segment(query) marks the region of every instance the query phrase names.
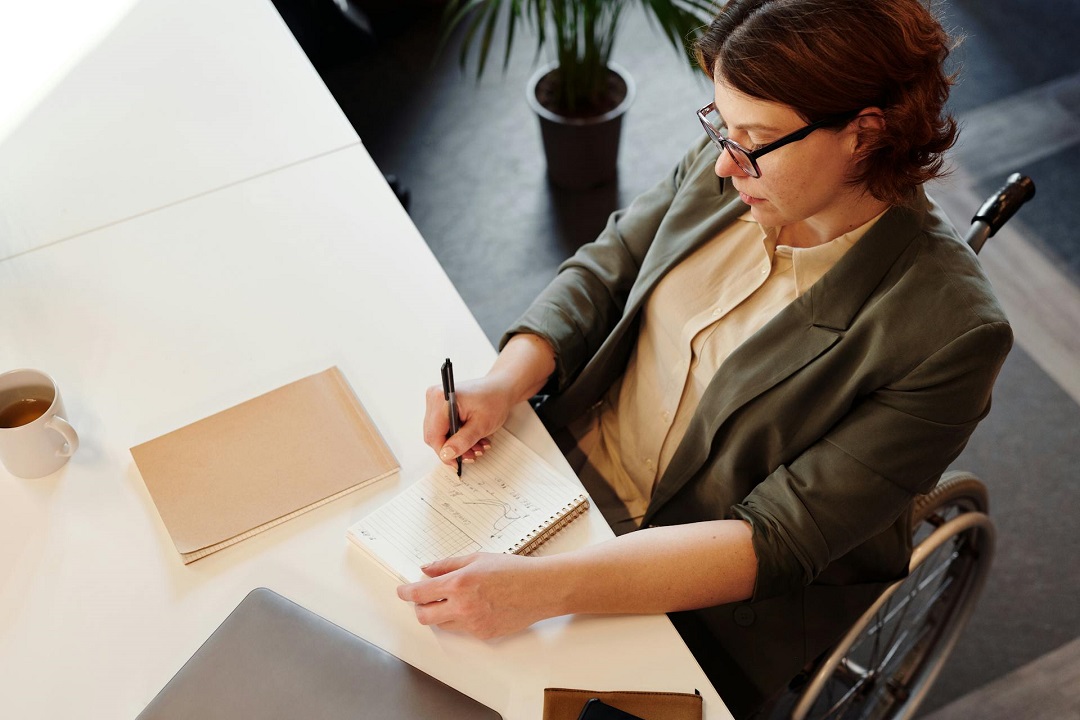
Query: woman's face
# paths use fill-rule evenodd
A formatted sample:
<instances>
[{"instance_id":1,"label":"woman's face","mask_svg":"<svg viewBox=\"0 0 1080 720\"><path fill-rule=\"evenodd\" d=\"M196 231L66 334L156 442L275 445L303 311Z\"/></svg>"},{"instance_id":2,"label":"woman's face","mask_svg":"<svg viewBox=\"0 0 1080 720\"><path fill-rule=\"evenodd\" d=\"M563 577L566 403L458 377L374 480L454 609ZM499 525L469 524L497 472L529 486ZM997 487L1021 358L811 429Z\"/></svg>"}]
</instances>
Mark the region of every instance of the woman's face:
<instances>
[{"instance_id":1,"label":"woman's face","mask_svg":"<svg viewBox=\"0 0 1080 720\"><path fill-rule=\"evenodd\" d=\"M807 230L829 228L844 218L853 198L861 193L844 182L851 172L858 138L854 123L842 129L820 129L799 140L768 153L756 160L762 177L754 178L742 171L726 152L721 152L714 169L718 176L730 179L742 199L750 208L754 219L763 225L777 227L804 225ZM750 97L728 86L722 80L715 83L714 103L728 130L728 137L749 150L755 150L803 127L807 124L791 107Z\"/></svg>"}]
</instances>

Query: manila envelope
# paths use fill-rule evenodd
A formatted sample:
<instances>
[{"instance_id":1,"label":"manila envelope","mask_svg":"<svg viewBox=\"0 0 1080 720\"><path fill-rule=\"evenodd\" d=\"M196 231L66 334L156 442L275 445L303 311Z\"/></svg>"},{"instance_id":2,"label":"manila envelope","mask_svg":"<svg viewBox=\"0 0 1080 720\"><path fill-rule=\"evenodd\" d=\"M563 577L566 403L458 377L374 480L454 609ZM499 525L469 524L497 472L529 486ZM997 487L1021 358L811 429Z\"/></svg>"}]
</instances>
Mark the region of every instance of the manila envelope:
<instances>
[{"instance_id":1,"label":"manila envelope","mask_svg":"<svg viewBox=\"0 0 1080 720\"><path fill-rule=\"evenodd\" d=\"M337 366L282 387L132 448L131 453L160 515L185 565L398 471L400 466Z\"/></svg>"}]
</instances>

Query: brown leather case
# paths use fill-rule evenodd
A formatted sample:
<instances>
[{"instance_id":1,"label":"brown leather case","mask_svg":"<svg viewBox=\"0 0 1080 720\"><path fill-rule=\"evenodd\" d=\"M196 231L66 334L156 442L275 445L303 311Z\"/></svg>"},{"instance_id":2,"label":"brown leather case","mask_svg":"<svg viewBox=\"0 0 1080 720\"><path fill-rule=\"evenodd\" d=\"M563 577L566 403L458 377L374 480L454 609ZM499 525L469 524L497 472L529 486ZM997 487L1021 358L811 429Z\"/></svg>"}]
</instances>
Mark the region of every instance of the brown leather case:
<instances>
[{"instance_id":1,"label":"brown leather case","mask_svg":"<svg viewBox=\"0 0 1080 720\"><path fill-rule=\"evenodd\" d=\"M701 720L703 716L702 697L695 693L632 691L593 691L580 689L546 688L544 692L544 705L543 720L577 720L586 702L591 698L598 698L609 705L638 716L645 720Z\"/></svg>"}]
</instances>

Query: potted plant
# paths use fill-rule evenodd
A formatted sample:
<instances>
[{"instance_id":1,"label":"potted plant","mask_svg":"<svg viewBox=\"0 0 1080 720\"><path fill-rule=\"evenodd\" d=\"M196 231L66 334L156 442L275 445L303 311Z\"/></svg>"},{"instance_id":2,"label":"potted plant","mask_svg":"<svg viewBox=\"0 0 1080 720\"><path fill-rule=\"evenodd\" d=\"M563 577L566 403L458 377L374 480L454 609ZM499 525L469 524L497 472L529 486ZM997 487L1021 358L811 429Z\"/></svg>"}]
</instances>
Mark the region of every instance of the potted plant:
<instances>
[{"instance_id":1,"label":"potted plant","mask_svg":"<svg viewBox=\"0 0 1080 720\"><path fill-rule=\"evenodd\" d=\"M604 185L617 176L617 155L622 117L634 98L634 83L626 70L609 61L620 18L629 0L449 0L446 9L443 42L457 27L465 27L459 62L464 68L473 42L479 38L477 78L482 77L502 10L506 16L504 68L508 62L516 30L522 22L534 29L538 56L550 38L556 61L538 69L528 84L527 97L540 122L550 179L558 186L571 189L584 189ZM685 42L711 20L715 3L708 0L639 0L658 22L659 28L680 52L685 52Z\"/></svg>"}]
</instances>

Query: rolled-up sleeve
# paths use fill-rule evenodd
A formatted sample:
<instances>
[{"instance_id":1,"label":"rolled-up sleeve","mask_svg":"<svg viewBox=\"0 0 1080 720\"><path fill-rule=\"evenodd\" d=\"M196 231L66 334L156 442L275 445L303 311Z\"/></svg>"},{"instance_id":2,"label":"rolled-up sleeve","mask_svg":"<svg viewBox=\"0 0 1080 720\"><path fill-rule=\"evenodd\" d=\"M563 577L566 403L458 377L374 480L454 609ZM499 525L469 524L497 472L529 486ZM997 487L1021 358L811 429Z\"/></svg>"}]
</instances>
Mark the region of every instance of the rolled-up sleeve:
<instances>
[{"instance_id":1,"label":"rolled-up sleeve","mask_svg":"<svg viewBox=\"0 0 1080 720\"><path fill-rule=\"evenodd\" d=\"M899 381L865 396L822 438L789 463L779 467L753 489L744 501L732 508L732 515L751 523L759 567L753 601L786 594L812 582L831 562L893 525L916 494L928 492L948 465L959 455L978 422L989 412L991 387L1012 343L1011 328L1003 321L977 325L932 354Z\"/></svg>"}]
</instances>

